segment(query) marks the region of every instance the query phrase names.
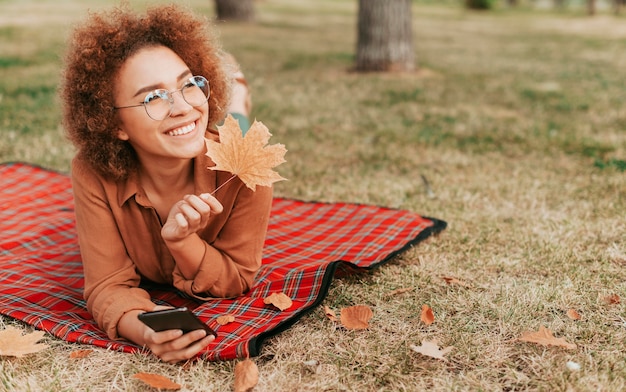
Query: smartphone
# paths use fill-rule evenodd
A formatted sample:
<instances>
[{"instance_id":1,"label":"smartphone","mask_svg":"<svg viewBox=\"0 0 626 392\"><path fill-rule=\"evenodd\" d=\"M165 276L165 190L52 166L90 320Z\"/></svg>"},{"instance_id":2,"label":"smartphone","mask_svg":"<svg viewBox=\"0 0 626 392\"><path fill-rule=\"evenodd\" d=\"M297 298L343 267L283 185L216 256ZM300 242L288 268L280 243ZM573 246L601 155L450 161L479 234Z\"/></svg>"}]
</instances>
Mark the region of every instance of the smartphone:
<instances>
[{"instance_id":1,"label":"smartphone","mask_svg":"<svg viewBox=\"0 0 626 392\"><path fill-rule=\"evenodd\" d=\"M140 313L138 316L139 320L157 332L166 330L179 329L186 333L194 330L201 329L206 330L207 336L210 334L217 337L217 333L207 325L195 316L195 314L185 307L181 307L179 308L169 309Z\"/></svg>"}]
</instances>

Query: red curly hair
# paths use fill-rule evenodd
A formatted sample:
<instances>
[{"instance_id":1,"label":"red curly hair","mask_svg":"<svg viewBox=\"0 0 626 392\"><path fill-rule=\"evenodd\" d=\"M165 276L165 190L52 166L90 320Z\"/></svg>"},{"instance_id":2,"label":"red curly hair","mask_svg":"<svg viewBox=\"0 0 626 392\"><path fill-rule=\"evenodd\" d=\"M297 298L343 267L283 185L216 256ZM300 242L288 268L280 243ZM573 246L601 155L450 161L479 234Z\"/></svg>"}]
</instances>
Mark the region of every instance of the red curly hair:
<instances>
[{"instance_id":1,"label":"red curly hair","mask_svg":"<svg viewBox=\"0 0 626 392\"><path fill-rule=\"evenodd\" d=\"M113 107L114 81L121 67L127 59L143 48L160 45L170 48L187 64L193 75L201 75L208 78L210 89L208 128L212 128L225 117L229 98L230 82L223 68L223 56L206 19L195 17L191 11L175 5L162 5L148 9L144 15L137 14L124 7L116 8L107 12L90 14L86 20L73 31L66 54L61 93L63 104L63 120L68 137L77 148L79 157L85 160L101 175L113 180L125 179L139 165L134 150L128 142L118 139L119 118Z\"/></svg>"}]
</instances>

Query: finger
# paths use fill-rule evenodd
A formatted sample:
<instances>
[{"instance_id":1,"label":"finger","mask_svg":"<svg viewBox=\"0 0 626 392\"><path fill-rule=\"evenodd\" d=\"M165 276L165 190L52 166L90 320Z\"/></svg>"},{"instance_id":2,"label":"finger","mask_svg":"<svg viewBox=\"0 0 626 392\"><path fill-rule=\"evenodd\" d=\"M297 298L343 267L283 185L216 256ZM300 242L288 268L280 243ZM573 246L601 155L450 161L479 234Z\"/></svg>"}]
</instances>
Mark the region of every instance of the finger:
<instances>
[{"instance_id":1,"label":"finger","mask_svg":"<svg viewBox=\"0 0 626 392\"><path fill-rule=\"evenodd\" d=\"M200 197L195 195L186 195L184 200L203 216L208 216L211 212L211 205L204 200Z\"/></svg>"},{"instance_id":2,"label":"finger","mask_svg":"<svg viewBox=\"0 0 626 392\"><path fill-rule=\"evenodd\" d=\"M174 217L178 226L183 229L187 229L189 227L189 223L186 218L183 214L179 212Z\"/></svg>"},{"instance_id":3,"label":"finger","mask_svg":"<svg viewBox=\"0 0 626 392\"><path fill-rule=\"evenodd\" d=\"M221 203L212 195L208 193L204 193L199 195L200 198L204 201L210 206L213 213L218 214L222 212L223 211L223 207Z\"/></svg>"},{"instance_id":4,"label":"finger","mask_svg":"<svg viewBox=\"0 0 626 392\"><path fill-rule=\"evenodd\" d=\"M164 331L156 332L149 328L148 327L149 332L146 334L145 338L146 342L151 343L154 345L164 345L170 342L175 341L183 336L183 331L178 329L174 330L168 330Z\"/></svg>"},{"instance_id":5,"label":"finger","mask_svg":"<svg viewBox=\"0 0 626 392\"><path fill-rule=\"evenodd\" d=\"M198 225L202 220L202 216L194 207L187 203L180 205L180 210L182 214L184 214L185 217L189 224L192 226Z\"/></svg>"},{"instance_id":6,"label":"finger","mask_svg":"<svg viewBox=\"0 0 626 392\"><path fill-rule=\"evenodd\" d=\"M202 339L198 340L191 344L179 350L174 351L170 351L160 356L161 360L170 363L174 363L193 358L210 344L210 342L214 340L214 335L209 335Z\"/></svg>"}]
</instances>

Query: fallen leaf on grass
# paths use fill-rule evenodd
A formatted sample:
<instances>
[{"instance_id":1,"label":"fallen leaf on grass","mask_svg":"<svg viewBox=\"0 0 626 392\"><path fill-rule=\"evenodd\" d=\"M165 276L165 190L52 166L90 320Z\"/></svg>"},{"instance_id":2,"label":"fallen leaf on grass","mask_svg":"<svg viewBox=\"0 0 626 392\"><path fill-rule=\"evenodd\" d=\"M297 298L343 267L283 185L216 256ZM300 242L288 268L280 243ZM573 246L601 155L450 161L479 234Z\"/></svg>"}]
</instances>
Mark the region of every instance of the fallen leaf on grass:
<instances>
[{"instance_id":1,"label":"fallen leaf on grass","mask_svg":"<svg viewBox=\"0 0 626 392\"><path fill-rule=\"evenodd\" d=\"M286 310L292 306L292 300L286 294L282 293L273 293L264 299L264 304L271 304L282 311Z\"/></svg>"},{"instance_id":2,"label":"fallen leaf on grass","mask_svg":"<svg viewBox=\"0 0 626 392\"><path fill-rule=\"evenodd\" d=\"M579 320L581 319L581 315L574 309L572 308L567 311L566 314L571 320Z\"/></svg>"},{"instance_id":3,"label":"fallen leaf on grass","mask_svg":"<svg viewBox=\"0 0 626 392\"><path fill-rule=\"evenodd\" d=\"M249 391L257 385L259 380L259 371L257 366L254 362L249 359L246 359L236 364L234 372L234 392L245 392Z\"/></svg>"},{"instance_id":4,"label":"fallen leaf on grass","mask_svg":"<svg viewBox=\"0 0 626 392\"><path fill-rule=\"evenodd\" d=\"M427 325L427 326L432 324L435 320L434 312L433 311L431 307L425 304L422 307L421 314L420 318L423 323Z\"/></svg>"},{"instance_id":5,"label":"fallen leaf on grass","mask_svg":"<svg viewBox=\"0 0 626 392\"><path fill-rule=\"evenodd\" d=\"M80 359L85 358L92 354L93 352L94 351L90 349L87 349L83 350L76 350L71 352L70 354L70 358L73 359Z\"/></svg>"},{"instance_id":6,"label":"fallen leaf on grass","mask_svg":"<svg viewBox=\"0 0 626 392\"><path fill-rule=\"evenodd\" d=\"M350 329L357 329L355 330L365 329L369 327L369 321L373 316L373 312L368 306L364 305L357 305L341 309L340 318L341 323L345 328Z\"/></svg>"},{"instance_id":7,"label":"fallen leaf on grass","mask_svg":"<svg viewBox=\"0 0 626 392\"><path fill-rule=\"evenodd\" d=\"M274 182L286 180L271 168L285 162L284 156L286 152L285 146L281 144L267 145L271 136L267 127L260 122L255 121L244 137L237 121L229 114L223 125L217 127L220 141L206 140L207 150L206 155L210 157L216 165L209 169L229 172L237 176L252 190L256 190L256 186L271 186Z\"/></svg>"},{"instance_id":8,"label":"fallen leaf on grass","mask_svg":"<svg viewBox=\"0 0 626 392\"><path fill-rule=\"evenodd\" d=\"M235 321L235 317L232 315L222 315L224 316L219 316L216 321L219 325L225 325Z\"/></svg>"},{"instance_id":9,"label":"fallen leaf on grass","mask_svg":"<svg viewBox=\"0 0 626 392\"><path fill-rule=\"evenodd\" d=\"M340 321L339 320L337 317L335 312L327 306L324 306L324 311L327 318L334 322Z\"/></svg>"},{"instance_id":10,"label":"fallen leaf on grass","mask_svg":"<svg viewBox=\"0 0 626 392\"><path fill-rule=\"evenodd\" d=\"M389 297L390 297L402 294L413 290L413 288L401 288L389 292L384 296Z\"/></svg>"},{"instance_id":11,"label":"fallen leaf on grass","mask_svg":"<svg viewBox=\"0 0 626 392\"><path fill-rule=\"evenodd\" d=\"M604 302L610 305L620 304L621 302L620 296L616 294L612 294L605 297L604 298Z\"/></svg>"},{"instance_id":12,"label":"fallen leaf on grass","mask_svg":"<svg viewBox=\"0 0 626 392\"><path fill-rule=\"evenodd\" d=\"M412 350L423 355L438 359L445 361L449 361L443 356L450 352L454 347L450 346L443 349L439 347L436 340L430 341L422 340L422 346L410 345L410 347Z\"/></svg>"},{"instance_id":13,"label":"fallen leaf on grass","mask_svg":"<svg viewBox=\"0 0 626 392\"><path fill-rule=\"evenodd\" d=\"M24 355L38 352L48 347L49 346L37 342L43 338L45 332L41 331L34 331L30 333L22 334L22 330L8 325L4 330L0 331L0 356L4 356L23 357Z\"/></svg>"},{"instance_id":14,"label":"fallen leaf on grass","mask_svg":"<svg viewBox=\"0 0 626 392\"><path fill-rule=\"evenodd\" d=\"M563 347L569 349L576 349L578 345L571 343L567 342L564 338L558 338L554 337L551 331L543 326L539 326L539 331L535 332L527 331L522 333L522 334L518 340L525 342L535 343L546 346L550 345Z\"/></svg>"},{"instance_id":15,"label":"fallen leaf on grass","mask_svg":"<svg viewBox=\"0 0 626 392\"><path fill-rule=\"evenodd\" d=\"M159 389L172 390L177 390L181 389L181 385L175 383L168 378L164 376L156 374L142 372L133 375L133 377L140 380L149 386L155 388Z\"/></svg>"},{"instance_id":16,"label":"fallen leaf on grass","mask_svg":"<svg viewBox=\"0 0 626 392\"><path fill-rule=\"evenodd\" d=\"M471 286L467 283L463 281L453 277L449 276L442 276L441 279L443 279L447 284L452 285L459 285L465 287L469 287Z\"/></svg>"}]
</instances>

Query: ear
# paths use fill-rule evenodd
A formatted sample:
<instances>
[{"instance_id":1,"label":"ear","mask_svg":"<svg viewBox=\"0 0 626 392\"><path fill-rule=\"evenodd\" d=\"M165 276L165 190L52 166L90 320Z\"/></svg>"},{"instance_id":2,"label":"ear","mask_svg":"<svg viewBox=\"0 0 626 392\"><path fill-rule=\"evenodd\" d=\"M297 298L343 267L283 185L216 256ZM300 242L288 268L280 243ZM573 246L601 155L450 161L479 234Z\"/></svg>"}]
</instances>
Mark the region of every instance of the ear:
<instances>
[{"instance_id":1,"label":"ear","mask_svg":"<svg viewBox=\"0 0 626 392\"><path fill-rule=\"evenodd\" d=\"M117 132L117 138L121 140L126 141L130 139L129 135L124 131L122 129L118 129Z\"/></svg>"}]
</instances>

